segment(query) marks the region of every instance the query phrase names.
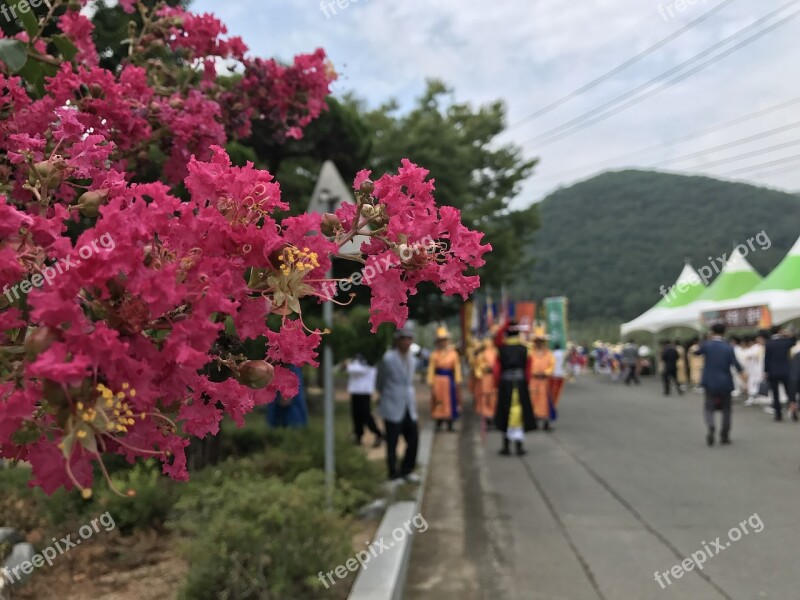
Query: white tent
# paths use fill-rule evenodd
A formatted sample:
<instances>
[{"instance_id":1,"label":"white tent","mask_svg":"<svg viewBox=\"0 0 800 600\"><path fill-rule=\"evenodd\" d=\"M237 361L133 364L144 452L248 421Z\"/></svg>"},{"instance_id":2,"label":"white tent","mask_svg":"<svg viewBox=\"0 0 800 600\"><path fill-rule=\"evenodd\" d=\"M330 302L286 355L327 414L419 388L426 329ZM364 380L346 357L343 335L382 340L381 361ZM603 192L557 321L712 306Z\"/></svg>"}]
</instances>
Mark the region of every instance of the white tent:
<instances>
[{"instance_id":1,"label":"white tent","mask_svg":"<svg viewBox=\"0 0 800 600\"><path fill-rule=\"evenodd\" d=\"M664 329L663 323L671 320L672 316L681 308L687 306L703 293L706 288L697 272L687 263L674 285L667 289L662 288L663 299L650 309L635 319L621 326L621 333L623 337L632 332L641 331L656 333Z\"/></svg>"},{"instance_id":2,"label":"white tent","mask_svg":"<svg viewBox=\"0 0 800 600\"><path fill-rule=\"evenodd\" d=\"M769 306L772 316L772 321L778 325L800 317L800 238L781 263L762 281L749 292L736 299L721 305L720 309L730 309L763 306Z\"/></svg>"},{"instance_id":3,"label":"white tent","mask_svg":"<svg viewBox=\"0 0 800 600\"><path fill-rule=\"evenodd\" d=\"M757 273L737 247L715 280L692 302L671 312L660 323L662 329L677 327L683 327L700 330L702 326L702 312L724 309L750 291L762 281L762 277Z\"/></svg>"}]
</instances>

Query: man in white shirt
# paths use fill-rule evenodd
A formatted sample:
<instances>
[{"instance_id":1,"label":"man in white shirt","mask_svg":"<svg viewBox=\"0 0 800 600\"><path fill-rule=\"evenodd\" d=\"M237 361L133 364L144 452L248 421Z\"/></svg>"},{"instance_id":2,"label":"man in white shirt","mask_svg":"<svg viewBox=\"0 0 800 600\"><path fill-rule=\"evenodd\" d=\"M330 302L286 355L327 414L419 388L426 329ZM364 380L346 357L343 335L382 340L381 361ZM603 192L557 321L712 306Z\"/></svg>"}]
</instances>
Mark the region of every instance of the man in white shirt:
<instances>
[{"instance_id":1,"label":"man in white shirt","mask_svg":"<svg viewBox=\"0 0 800 600\"><path fill-rule=\"evenodd\" d=\"M371 403L375 388L377 369L369 365L364 357L359 354L354 359L347 362L346 367L348 378L348 392L351 397L351 413L352 417L355 443L360 446L365 426L376 436L372 446L376 448L381 445L383 437L372 415L371 408Z\"/></svg>"}]
</instances>

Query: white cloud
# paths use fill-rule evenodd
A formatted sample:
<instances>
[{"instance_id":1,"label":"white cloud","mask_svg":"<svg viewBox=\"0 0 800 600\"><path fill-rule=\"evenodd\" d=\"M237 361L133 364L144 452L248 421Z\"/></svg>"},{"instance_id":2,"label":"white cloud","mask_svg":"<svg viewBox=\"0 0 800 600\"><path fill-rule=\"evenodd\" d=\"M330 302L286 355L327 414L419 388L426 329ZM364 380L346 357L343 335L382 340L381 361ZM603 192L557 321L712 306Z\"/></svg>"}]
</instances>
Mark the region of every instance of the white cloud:
<instances>
[{"instance_id":1,"label":"white cloud","mask_svg":"<svg viewBox=\"0 0 800 600\"><path fill-rule=\"evenodd\" d=\"M396 96L405 107L422 91L426 77L439 77L454 87L459 100L480 103L502 98L508 103L511 124L597 77L719 4L721 0L698 0L666 21L658 9L673 4L673 0L509 0L491 3L474 0L361 0L327 18L316 1L196 0L191 9L218 13L233 33L241 35L256 55L286 57L321 46L327 49L342 77L336 91L354 90L374 105ZM524 206L558 186L590 175L598 169L584 169L598 161L672 139L800 95L800 82L796 77L796 40L800 31L799 18L702 72L605 121L548 146L538 145L528 140L594 108L692 56L781 5L783 0L756 3L737 0L696 28L612 80L535 121L510 130L504 139L523 145L529 156L540 156L543 163L516 203ZM785 124L800 118L797 107L745 124L609 166L647 166ZM792 149L703 171L701 160L676 163L675 168L712 175L798 153ZM800 138L800 130L756 143L707 156L706 162ZM797 171L751 180L781 188L800 189L800 160Z\"/></svg>"}]
</instances>

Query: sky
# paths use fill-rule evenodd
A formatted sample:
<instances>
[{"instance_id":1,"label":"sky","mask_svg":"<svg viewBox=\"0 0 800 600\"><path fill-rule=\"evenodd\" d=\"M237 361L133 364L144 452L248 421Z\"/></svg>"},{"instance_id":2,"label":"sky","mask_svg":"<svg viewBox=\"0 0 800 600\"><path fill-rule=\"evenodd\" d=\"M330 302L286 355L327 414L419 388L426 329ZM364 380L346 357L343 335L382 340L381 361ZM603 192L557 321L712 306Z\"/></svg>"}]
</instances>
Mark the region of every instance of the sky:
<instances>
[{"instance_id":1,"label":"sky","mask_svg":"<svg viewBox=\"0 0 800 600\"><path fill-rule=\"evenodd\" d=\"M640 95L651 91L648 81L719 43L719 50L689 66L696 67L744 39L723 40L772 12L784 8L752 33L800 11L800 0L494 0L337 0L260 0L194 0L192 11L216 13L227 25L231 34L242 36L254 55L290 60L293 55L324 47L341 77L333 87L337 96L351 90L373 107L393 98L408 109L424 89L426 78L440 78L453 88L456 101L478 105L501 99L507 104L509 128L498 141L522 146L525 156L541 162L512 205L517 209L542 199L550 192L608 169L647 168L733 179L790 191L800 191L800 126L760 138L762 134L800 121L800 82L797 65L800 16L787 21L741 49L611 117L556 140L548 139L552 130L643 85ZM721 8L702 22L612 78L532 120L523 120L614 68L722 4ZM716 127L759 111L765 114L721 129Z\"/></svg>"}]
</instances>

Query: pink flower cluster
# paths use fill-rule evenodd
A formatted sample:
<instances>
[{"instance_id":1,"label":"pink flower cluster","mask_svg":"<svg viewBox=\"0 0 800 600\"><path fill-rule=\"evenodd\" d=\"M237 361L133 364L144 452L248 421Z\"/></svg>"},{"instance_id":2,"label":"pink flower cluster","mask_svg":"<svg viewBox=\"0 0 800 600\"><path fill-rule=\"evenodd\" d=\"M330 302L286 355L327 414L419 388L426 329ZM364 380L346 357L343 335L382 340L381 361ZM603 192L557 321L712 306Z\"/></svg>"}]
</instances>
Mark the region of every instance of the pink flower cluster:
<instances>
[{"instance_id":1,"label":"pink flower cluster","mask_svg":"<svg viewBox=\"0 0 800 600\"><path fill-rule=\"evenodd\" d=\"M296 58L292 66L244 58L246 49L238 38L224 38L225 27L214 17L165 8L152 15L136 42L136 53L116 73L101 68L91 39L92 23L72 11L59 18L58 27L77 49L75 63L47 54L60 65L40 93L0 63L0 289L0 457L30 461L35 483L49 493L63 486L91 494L93 463L103 468L103 454L120 454L132 462L141 457L159 457L165 473L178 480L187 479L185 450L189 436L215 435L225 414L240 422L255 406L296 393L297 381L287 366L315 365L322 332L309 330L302 321L301 300L323 300L332 256L357 235L371 237L353 260L369 265L391 254L404 257L424 239L431 244L365 282L373 288L372 323L405 323L407 299L423 281L433 282L448 294L467 295L478 286L478 278L464 273L483 264L481 235L462 227L457 209L435 206L429 173L405 160L398 175L381 177L373 184L363 171L355 181L357 203L330 215L307 214L276 221L276 214L288 208L272 175L248 165L235 168L222 147L231 134L246 134L253 119L269 119L277 138L300 137L303 128L322 111L333 75L322 50ZM140 58L159 45L168 45L186 69L205 67L193 85L170 88L157 80L164 69ZM246 72L237 88L221 93L212 69L214 58L245 60ZM50 283L20 297L5 291L40 276L58 264L70 264ZM241 341L259 337L267 338L267 355L255 361L240 354ZM76 251L99 239L114 239L114 249L80 262ZM233 122L230 114L238 101L244 120ZM160 163L151 156L154 145L164 153ZM270 315L280 323L277 329L266 326ZM122 1L122 9L133 10L133 2ZM179 182L186 193L180 196L173 186Z\"/></svg>"}]
</instances>

